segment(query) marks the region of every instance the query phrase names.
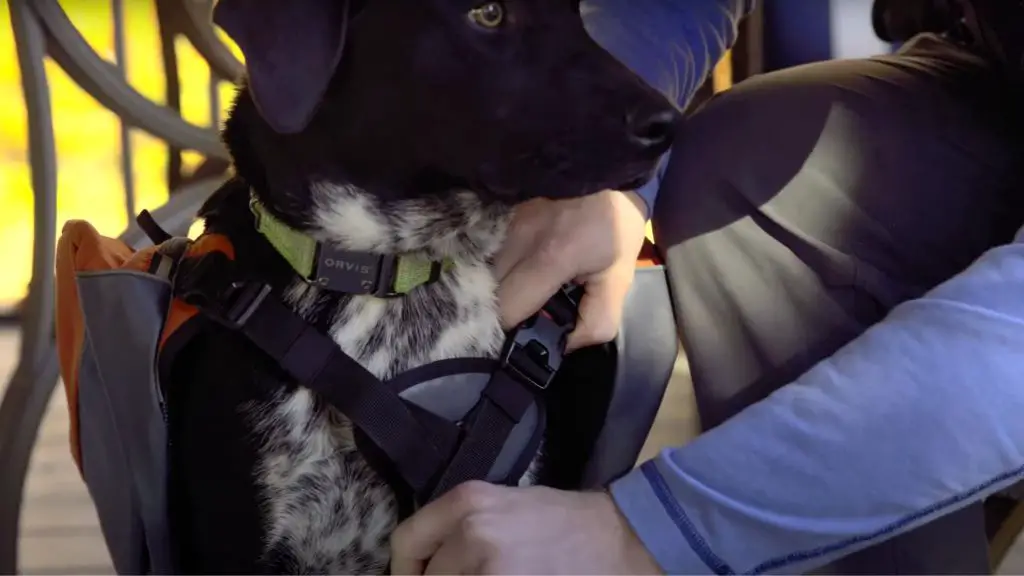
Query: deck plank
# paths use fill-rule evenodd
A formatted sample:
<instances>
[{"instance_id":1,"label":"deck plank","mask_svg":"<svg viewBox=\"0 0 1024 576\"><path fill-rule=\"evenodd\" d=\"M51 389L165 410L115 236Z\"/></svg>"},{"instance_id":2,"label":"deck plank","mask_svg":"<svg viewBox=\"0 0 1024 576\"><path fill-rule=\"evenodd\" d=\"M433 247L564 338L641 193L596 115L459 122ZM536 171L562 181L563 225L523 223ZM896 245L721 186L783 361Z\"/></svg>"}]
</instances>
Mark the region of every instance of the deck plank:
<instances>
[{"instance_id":1,"label":"deck plank","mask_svg":"<svg viewBox=\"0 0 1024 576\"><path fill-rule=\"evenodd\" d=\"M19 544L19 570L27 574L111 574L113 570L92 502L71 458L68 442L68 419L64 394L53 394L39 433L30 464L23 500ZM19 342L17 332L9 328L0 329L0 396L16 366Z\"/></svg>"}]
</instances>

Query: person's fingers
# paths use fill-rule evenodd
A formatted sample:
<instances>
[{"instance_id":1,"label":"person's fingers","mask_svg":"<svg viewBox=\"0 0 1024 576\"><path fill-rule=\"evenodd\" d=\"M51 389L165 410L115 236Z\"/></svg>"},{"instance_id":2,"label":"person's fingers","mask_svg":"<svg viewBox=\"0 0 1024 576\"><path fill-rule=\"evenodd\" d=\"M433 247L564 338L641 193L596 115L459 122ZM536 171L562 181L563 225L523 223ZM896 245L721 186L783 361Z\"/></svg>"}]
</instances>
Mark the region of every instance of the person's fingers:
<instances>
[{"instance_id":1,"label":"person's fingers","mask_svg":"<svg viewBox=\"0 0 1024 576\"><path fill-rule=\"evenodd\" d=\"M477 554L467 543L461 531L457 530L444 541L429 561L423 573L426 576L438 576L474 574L473 567L479 563L472 558Z\"/></svg>"},{"instance_id":2,"label":"person's fingers","mask_svg":"<svg viewBox=\"0 0 1024 576\"><path fill-rule=\"evenodd\" d=\"M389 573L396 576L418 576L423 574L429 558L429 554L426 558L420 558L414 557L405 552L402 546L396 545L392 536L392 554ZM406 543L402 542L403 546Z\"/></svg>"},{"instance_id":3,"label":"person's fingers","mask_svg":"<svg viewBox=\"0 0 1024 576\"><path fill-rule=\"evenodd\" d=\"M554 247L547 249L542 247L516 264L499 284L498 293L502 324L506 330L515 326L541 309L548 300L563 284L572 280L577 274L575 263L568 258L565 250L560 250Z\"/></svg>"},{"instance_id":4,"label":"person's fingers","mask_svg":"<svg viewBox=\"0 0 1024 576\"><path fill-rule=\"evenodd\" d=\"M391 562L391 573L397 575L422 575L429 560L442 545L449 534L458 524L461 519L460 511L453 506L450 498L446 495L427 505L397 527L391 536L392 557Z\"/></svg>"},{"instance_id":5,"label":"person's fingers","mask_svg":"<svg viewBox=\"0 0 1024 576\"><path fill-rule=\"evenodd\" d=\"M475 509L480 509L487 506L491 487L485 483L468 482L455 488L422 508L398 526L391 535L392 558L391 563L391 573L396 575L423 574L428 561L459 526L465 516Z\"/></svg>"},{"instance_id":6,"label":"person's fingers","mask_svg":"<svg viewBox=\"0 0 1024 576\"><path fill-rule=\"evenodd\" d=\"M575 330L567 336L566 349L567 353L587 346L606 343L614 339L620 327L626 298L635 272L634 267L620 266L595 276L584 283L585 291L579 307L579 313Z\"/></svg>"}]
</instances>

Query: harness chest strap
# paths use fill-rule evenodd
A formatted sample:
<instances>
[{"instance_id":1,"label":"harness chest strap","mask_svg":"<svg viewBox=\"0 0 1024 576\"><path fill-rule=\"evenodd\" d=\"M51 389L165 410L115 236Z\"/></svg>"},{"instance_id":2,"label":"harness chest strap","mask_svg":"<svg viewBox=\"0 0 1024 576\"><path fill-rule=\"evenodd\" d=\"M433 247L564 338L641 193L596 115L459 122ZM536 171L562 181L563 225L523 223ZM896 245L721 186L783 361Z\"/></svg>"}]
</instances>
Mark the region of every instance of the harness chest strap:
<instances>
[{"instance_id":1,"label":"harness chest strap","mask_svg":"<svg viewBox=\"0 0 1024 576\"><path fill-rule=\"evenodd\" d=\"M405 484L421 499L428 494L431 499L465 480L486 478L513 428L550 383L556 371L560 354L553 355L531 335L532 330L516 330L506 343L505 351L468 422L465 434L458 425L424 410L417 410L338 347L334 341L318 331L279 300L265 284L232 281L231 262L224 253L210 253L197 260L185 262L175 287L183 301L196 307L217 322L244 335L301 384L314 391L350 418L357 429L385 454ZM566 290L548 304L548 314L532 321L544 324L557 343L571 330L576 306Z\"/></svg>"},{"instance_id":2,"label":"harness chest strap","mask_svg":"<svg viewBox=\"0 0 1024 576\"><path fill-rule=\"evenodd\" d=\"M543 310L515 329L506 342L499 369L494 372L482 394L478 410L461 445L435 487L430 499L435 499L462 482L485 477L501 450L505 440L537 397L550 386L561 364L561 354L552 359L551 352L536 337L541 329L547 328L548 339L555 338L555 345L562 347L566 335L574 328L580 291L566 285L546 303Z\"/></svg>"},{"instance_id":3,"label":"harness chest strap","mask_svg":"<svg viewBox=\"0 0 1024 576\"><path fill-rule=\"evenodd\" d=\"M452 425L424 426L399 396L389 391L382 382L340 349L334 341L321 333L285 305L264 284L230 282L230 261L218 254L208 254L194 263L184 262L186 267L176 283L181 299L214 320L246 337L301 385L315 392L338 409L394 462L400 474L413 490L418 492L424 489L455 443L458 430Z\"/></svg>"},{"instance_id":4,"label":"harness chest strap","mask_svg":"<svg viewBox=\"0 0 1024 576\"><path fill-rule=\"evenodd\" d=\"M435 497L464 480L486 478L512 431L550 383L560 363L562 345L575 320L575 302L564 289L546 305L547 315L538 315L508 337L503 354L474 409L467 415L465 435L461 426L411 404L340 349L337 344L290 309L264 283L240 281L233 271L234 250L226 237L205 233L186 250L175 269L174 294L160 346L198 312L246 337L302 385L317 393L348 417L358 431L387 456L388 466L396 469L402 481L418 498ZM428 262L411 255L389 257L336 250L281 222L253 198L250 203L257 229L301 277L330 290L391 298L437 280L449 263ZM169 237L144 213L139 222L156 243ZM331 262L365 262L339 270ZM537 340L539 326L547 329ZM559 349L550 351L541 340Z\"/></svg>"},{"instance_id":5,"label":"harness chest strap","mask_svg":"<svg viewBox=\"0 0 1024 576\"><path fill-rule=\"evenodd\" d=\"M548 315L538 320L538 315L527 322L532 326L518 328L508 337L502 356L466 424L466 434L433 491L433 498L464 480L486 477L514 427L520 422L529 406L537 402L558 369L565 335L573 328L576 316L576 304L569 290L562 290L546 304ZM390 297L405 294L418 287L438 280L442 271L452 268L452 261L431 262L414 255L384 256L339 250L289 226L276 217L253 195L249 201L257 229L302 278L334 291ZM440 452L444 462L450 457L451 435L458 437L460 430L443 418L432 429L440 431ZM371 382L370 389L377 393L398 396L363 370L359 380ZM397 464L396 455L403 452L397 445L389 448L381 446L379 436L372 441ZM413 479L407 469L402 475L418 494L421 478ZM538 321L547 329L539 340L531 337L540 335L532 328ZM433 419L431 413L420 410L421 416ZM401 400L395 407L395 415L405 402ZM437 472L441 466L433 466L430 472Z\"/></svg>"}]
</instances>

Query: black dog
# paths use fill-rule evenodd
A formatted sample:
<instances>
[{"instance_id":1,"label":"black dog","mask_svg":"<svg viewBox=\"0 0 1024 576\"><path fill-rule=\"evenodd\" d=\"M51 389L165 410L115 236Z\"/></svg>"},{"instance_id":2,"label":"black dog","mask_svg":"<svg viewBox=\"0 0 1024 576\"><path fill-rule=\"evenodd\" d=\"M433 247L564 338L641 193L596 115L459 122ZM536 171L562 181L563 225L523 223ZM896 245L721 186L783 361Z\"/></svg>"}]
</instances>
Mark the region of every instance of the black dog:
<instances>
[{"instance_id":1,"label":"black dog","mask_svg":"<svg viewBox=\"0 0 1024 576\"><path fill-rule=\"evenodd\" d=\"M237 267L268 283L284 301L382 380L437 359L473 356L496 357L503 342L489 261L501 245L513 205L533 197L569 198L609 189L629 189L644 183L671 142L678 110L590 39L584 29L577 0L511 0L482 3L472 0L220 0L214 17L245 52L249 77L225 125L224 138L234 157L237 177L216 193L202 210L208 231L227 235L235 246ZM388 538L398 518L395 496L356 450L350 421L308 390L297 386L243 337L211 325L184 349L167 387L171 440L171 520L182 571L200 573L381 573L389 561ZM384 299L328 291L302 280L255 229L249 194L279 220L314 237L350 250L387 254L416 253L453 263L438 280L398 298ZM549 404L544 453L521 481L570 488L578 479L608 394L592 381L610 377L608 361L576 361L571 382Z\"/></svg>"}]
</instances>

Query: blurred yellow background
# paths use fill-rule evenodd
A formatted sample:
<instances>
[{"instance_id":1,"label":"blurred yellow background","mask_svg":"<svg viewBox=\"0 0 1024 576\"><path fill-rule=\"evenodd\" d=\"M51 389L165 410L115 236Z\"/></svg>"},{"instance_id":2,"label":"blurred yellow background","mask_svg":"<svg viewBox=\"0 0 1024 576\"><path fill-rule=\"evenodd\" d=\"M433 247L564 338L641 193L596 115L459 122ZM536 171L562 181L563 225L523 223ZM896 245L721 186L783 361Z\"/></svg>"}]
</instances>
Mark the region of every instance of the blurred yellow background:
<instances>
[{"instance_id":1,"label":"blurred yellow background","mask_svg":"<svg viewBox=\"0 0 1024 576\"><path fill-rule=\"evenodd\" d=\"M120 163L120 125L116 116L88 96L54 62L47 61L58 163L58 190L57 213L58 231L63 222L72 218L89 220L105 235L116 236L128 225ZM32 257L33 199L27 153L27 123L8 5L0 1L0 271L0 312L7 311L25 296L30 278ZM132 86L153 101L163 104L165 83L154 2L150 0L125 1L127 38L127 77ZM167 147L159 140L137 130L131 135L134 148L133 177L136 193L136 210L157 207L166 201L168 192L166 179ZM185 38L178 38L177 46L183 118L193 123L204 126L210 123L208 93L209 69ZM113 63L114 59L113 16L109 0L61 0L64 10L96 52ZM728 54L717 66L713 78L715 92L729 87L731 80ZM221 107L229 106L234 87L223 81L219 87ZM198 163L199 156L186 152L184 162L188 171ZM238 58L242 55L224 34L220 35Z\"/></svg>"},{"instance_id":2,"label":"blurred yellow background","mask_svg":"<svg viewBox=\"0 0 1024 576\"><path fill-rule=\"evenodd\" d=\"M80 88L53 62L45 63L50 84L58 165L58 225L70 218L89 219L103 234L118 235L127 225L122 176L120 172L120 125L115 115L101 106ZM25 295L31 272L33 215L30 176L27 154L27 122L7 1L0 1L0 248L0 309L8 309ZM130 83L140 92L155 102L164 103L165 83L154 2L150 0L125 1L127 40L127 75ZM133 173L137 210L157 207L167 200L167 147L160 141L138 130L131 135L134 146ZM183 116L191 123L209 125L208 67L185 39L179 37L177 45ZM96 52L113 63L114 59L113 17L109 0L61 0L64 10ZM223 81L219 87L223 107L230 103L234 87ZM199 160L196 154L186 154L185 163L190 170Z\"/></svg>"}]
</instances>

